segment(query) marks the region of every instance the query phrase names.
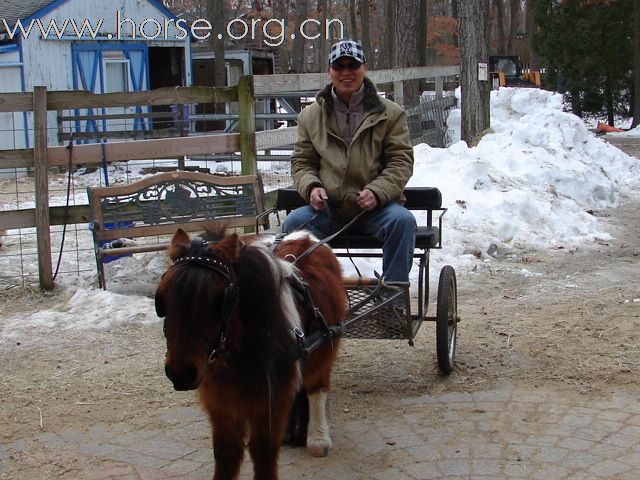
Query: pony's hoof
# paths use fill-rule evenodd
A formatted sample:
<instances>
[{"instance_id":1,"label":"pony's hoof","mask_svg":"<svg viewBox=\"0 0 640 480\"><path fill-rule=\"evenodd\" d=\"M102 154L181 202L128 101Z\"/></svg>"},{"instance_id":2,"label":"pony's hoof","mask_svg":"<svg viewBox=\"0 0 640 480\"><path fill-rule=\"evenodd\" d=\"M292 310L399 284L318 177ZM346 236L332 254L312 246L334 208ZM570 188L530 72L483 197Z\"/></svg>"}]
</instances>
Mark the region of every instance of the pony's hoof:
<instances>
[{"instance_id":1,"label":"pony's hoof","mask_svg":"<svg viewBox=\"0 0 640 480\"><path fill-rule=\"evenodd\" d=\"M331 442L321 441L314 441L308 438L307 443L307 449L312 456L317 457L325 457L328 455L330 446L331 446Z\"/></svg>"}]
</instances>

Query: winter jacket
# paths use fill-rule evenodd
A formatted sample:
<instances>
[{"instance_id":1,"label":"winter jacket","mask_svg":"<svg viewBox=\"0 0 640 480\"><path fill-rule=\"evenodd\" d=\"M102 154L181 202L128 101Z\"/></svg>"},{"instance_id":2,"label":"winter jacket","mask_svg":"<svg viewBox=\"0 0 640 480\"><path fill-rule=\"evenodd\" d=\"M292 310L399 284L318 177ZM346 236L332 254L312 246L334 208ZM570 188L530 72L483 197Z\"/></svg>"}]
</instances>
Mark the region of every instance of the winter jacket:
<instances>
[{"instance_id":1,"label":"winter jacket","mask_svg":"<svg viewBox=\"0 0 640 480\"><path fill-rule=\"evenodd\" d=\"M298 121L298 138L291 158L292 164L291 168L294 185L302 196L308 201L311 189L316 186L322 186L327 192L332 213L336 213L347 222L361 211L356 202L358 193L365 188L370 189L376 196L381 207L392 201L404 203L403 189L413 173L413 150L409 140L409 132L404 111L396 104L379 96L374 84L365 76L364 83L365 92L363 102L365 115L349 146L338 135L330 84L319 93L315 102L300 113Z\"/></svg>"}]
</instances>

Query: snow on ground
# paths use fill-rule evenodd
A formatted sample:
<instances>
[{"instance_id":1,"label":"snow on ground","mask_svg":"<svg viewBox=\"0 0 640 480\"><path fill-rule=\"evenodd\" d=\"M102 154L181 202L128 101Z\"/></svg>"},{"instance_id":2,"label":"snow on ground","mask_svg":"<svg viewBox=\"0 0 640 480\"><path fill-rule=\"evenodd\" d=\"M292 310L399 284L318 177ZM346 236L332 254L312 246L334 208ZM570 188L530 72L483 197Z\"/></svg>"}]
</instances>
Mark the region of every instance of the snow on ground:
<instances>
[{"instance_id":1,"label":"snow on ground","mask_svg":"<svg viewBox=\"0 0 640 480\"><path fill-rule=\"evenodd\" d=\"M610 235L589 211L615 207L624 196L638 196L640 192L640 162L597 138L578 117L563 111L562 96L542 90L504 88L491 93L491 123L493 133L487 133L473 149L460 140L445 150L418 144L415 148L415 172L409 186L437 186L442 192L444 205L448 210L444 217L444 249L432 253L432 265L452 264L460 273L489 263L496 257L558 247L572 247L599 239L611 239ZM112 322L151 321L155 319L151 296L159 276L168 266L163 256L139 255L108 264L109 292L104 292L89 286L93 278L65 279L58 284L68 292L61 304L27 317L3 318L0 324L0 339L14 338L18 335L27 335L37 327L48 329L81 328L101 328ZM374 270L381 271L377 261L359 260L358 265L364 275L372 275ZM453 111L449 118L450 127L459 135L459 112ZM343 261L345 272L352 275L355 271L348 261ZM636 129L627 134L640 136L640 131ZM417 278L417 267L411 274ZM534 274L523 270L522 275Z\"/></svg>"}]
</instances>

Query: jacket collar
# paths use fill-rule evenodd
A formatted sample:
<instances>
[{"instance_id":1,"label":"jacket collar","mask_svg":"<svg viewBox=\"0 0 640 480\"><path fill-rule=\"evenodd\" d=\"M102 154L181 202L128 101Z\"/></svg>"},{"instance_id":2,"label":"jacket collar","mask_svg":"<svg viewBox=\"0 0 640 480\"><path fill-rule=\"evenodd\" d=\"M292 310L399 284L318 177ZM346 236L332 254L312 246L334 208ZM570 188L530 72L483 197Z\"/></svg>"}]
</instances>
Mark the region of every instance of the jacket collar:
<instances>
[{"instance_id":1,"label":"jacket collar","mask_svg":"<svg viewBox=\"0 0 640 480\"><path fill-rule=\"evenodd\" d=\"M364 91L362 103L365 113L381 112L385 111L385 107L379 96L376 88L373 82L365 76L364 81ZM328 84L323 90L319 92L316 98L318 103L326 105L327 113L333 113L336 105L332 93L332 84Z\"/></svg>"}]
</instances>

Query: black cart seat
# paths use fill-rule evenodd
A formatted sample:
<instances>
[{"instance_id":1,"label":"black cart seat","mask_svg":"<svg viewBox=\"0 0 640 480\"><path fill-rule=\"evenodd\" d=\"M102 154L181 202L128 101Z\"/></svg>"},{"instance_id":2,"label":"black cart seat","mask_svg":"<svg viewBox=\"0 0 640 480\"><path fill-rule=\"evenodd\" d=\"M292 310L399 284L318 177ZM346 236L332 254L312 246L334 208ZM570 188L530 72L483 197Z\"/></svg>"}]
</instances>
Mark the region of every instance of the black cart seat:
<instances>
[{"instance_id":1,"label":"black cart seat","mask_svg":"<svg viewBox=\"0 0 640 480\"><path fill-rule=\"evenodd\" d=\"M442 210L442 196L440 190L434 187L409 187L404 190L406 200L405 207L410 210L420 210L429 212L427 226L418 226L416 237L416 248L424 250L432 248L439 248L441 243L441 234L440 229L432 224L432 210ZM372 249L382 248L382 242L372 237L364 235L352 235L347 232L333 239L330 244L333 248ZM293 187L278 189L273 210L290 212L296 208L306 205L305 201Z\"/></svg>"}]
</instances>

